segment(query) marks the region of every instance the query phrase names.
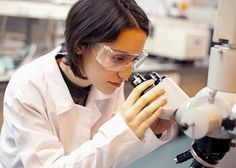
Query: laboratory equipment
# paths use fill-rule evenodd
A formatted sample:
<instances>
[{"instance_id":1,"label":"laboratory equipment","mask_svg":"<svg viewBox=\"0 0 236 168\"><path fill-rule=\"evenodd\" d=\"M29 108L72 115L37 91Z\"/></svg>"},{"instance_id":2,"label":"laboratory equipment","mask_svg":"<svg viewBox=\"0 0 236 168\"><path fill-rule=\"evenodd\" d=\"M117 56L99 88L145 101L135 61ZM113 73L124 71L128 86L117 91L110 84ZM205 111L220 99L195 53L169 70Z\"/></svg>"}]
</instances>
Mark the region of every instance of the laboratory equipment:
<instances>
[{"instance_id":1,"label":"laboratory equipment","mask_svg":"<svg viewBox=\"0 0 236 168\"><path fill-rule=\"evenodd\" d=\"M219 44L212 47L210 56L207 87L203 89L194 97L179 107L175 115L177 121L183 129L183 132L189 137L195 140L189 150L179 155L175 159L178 164L193 157L193 161L191 167L206 167L208 168L215 167L218 163L230 149L230 148L236 145L232 142L236 137L236 80L235 72L236 74L236 12L235 10L236 0L219 0L218 5L217 18L214 31L213 41Z\"/></svg>"},{"instance_id":2,"label":"laboratory equipment","mask_svg":"<svg viewBox=\"0 0 236 168\"><path fill-rule=\"evenodd\" d=\"M179 155L175 158L176 163L181 163L189 159L194 159L190 167L193 168L214 168L230 149L230 148L235 146L234 139L236 139L236 62L236 12L235 8L236 4L236 0L219 0L217 14L217 18L214 31L213 40L218 44L211 48L207 86L198 92L194 97L190 98L180 105L173 114L173 116L184 133L189 137L194 140L189 150Z\"/></svg>"},{"instance_id":3,"label":"laboratory equipment","mask_svg":"<svg viewBox=\"0 0 236 168\"><path fill-rule=\"evenodd\" d=\"M184 19L169 17L159 17L154 15L150 15L149 18L151 22L151 29L150 34L145 44L145 48L148 53L153 56L157 56L162 58L166 58L179 61L188 61L203 60L208 58L209 54L210 43L211 35L210 26L207 22Z\"/></svg>"}]
</instances>

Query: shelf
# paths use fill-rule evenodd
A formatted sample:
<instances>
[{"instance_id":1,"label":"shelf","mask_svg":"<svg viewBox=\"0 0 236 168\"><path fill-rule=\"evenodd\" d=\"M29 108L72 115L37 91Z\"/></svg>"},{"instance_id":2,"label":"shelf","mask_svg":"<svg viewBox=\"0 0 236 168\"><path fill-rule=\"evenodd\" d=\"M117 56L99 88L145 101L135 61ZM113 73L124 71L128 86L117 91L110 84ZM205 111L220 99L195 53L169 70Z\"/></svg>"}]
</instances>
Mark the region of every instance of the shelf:
<instances>
[{"instance_id":1,"label":"shelf","mask_svg":"<svg viewBox=\"0 0 236 168\"><path fill-rule=\"evenodd\" d=\"M66 20L65 19L70 8L72 4L64 3L43 2L30 1L4 0L0 0L0 5L1 3L0 10L0 15L7 16L25 17L28 18L48 19L62 20Z\"/></svg>"}]
</instances>

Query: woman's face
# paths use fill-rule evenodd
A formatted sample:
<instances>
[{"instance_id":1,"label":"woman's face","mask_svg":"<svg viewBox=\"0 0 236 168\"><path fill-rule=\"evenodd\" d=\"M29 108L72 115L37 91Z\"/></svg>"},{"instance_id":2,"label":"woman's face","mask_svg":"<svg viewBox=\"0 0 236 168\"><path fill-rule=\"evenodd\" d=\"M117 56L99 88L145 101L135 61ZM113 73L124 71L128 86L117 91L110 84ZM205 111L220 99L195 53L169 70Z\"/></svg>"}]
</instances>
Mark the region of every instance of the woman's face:
<instances>
[{"instance_id":1,"label":"woman's face","mask_svg":"<svg viewBox=\"0 0 236 168\"><path fill-rule=\"evenodd\" d=\"M97 89L106 94L110 94L114 92L117 88L119 88L121 84L123 81L128 79L132 72L132 65L129 66L123 70L117 71L113 71L109 70L96 60L97 52L101 46L97 44L94 49L90 51L83 54L83 65L84 73L87 77L88 79ZM121 32L116 41L109 43L102 43L108 46L113 50L128 53L142 53L143 48L146 40L146 33L139 29L125 29L125 30Z\"/></svg>"}]
</instances>

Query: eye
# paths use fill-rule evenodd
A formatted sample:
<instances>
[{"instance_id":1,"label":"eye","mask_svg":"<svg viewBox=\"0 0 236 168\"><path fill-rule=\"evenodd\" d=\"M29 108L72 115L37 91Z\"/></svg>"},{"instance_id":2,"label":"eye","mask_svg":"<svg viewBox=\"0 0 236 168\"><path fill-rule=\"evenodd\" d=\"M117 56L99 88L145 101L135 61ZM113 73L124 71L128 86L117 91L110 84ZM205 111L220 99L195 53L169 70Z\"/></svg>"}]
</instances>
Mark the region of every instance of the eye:
<instances>
[{"instance_id":1,"label":"eye","mask_svg":"<svg viewBox=\"0 0 236 168\"><path fill-rule=\"evenodd\" d=\"M111 57L113 63L123 63L127 61L127 57L123 55L116 55L118 54L114 55Z\"/></svg>"}]
</instances>

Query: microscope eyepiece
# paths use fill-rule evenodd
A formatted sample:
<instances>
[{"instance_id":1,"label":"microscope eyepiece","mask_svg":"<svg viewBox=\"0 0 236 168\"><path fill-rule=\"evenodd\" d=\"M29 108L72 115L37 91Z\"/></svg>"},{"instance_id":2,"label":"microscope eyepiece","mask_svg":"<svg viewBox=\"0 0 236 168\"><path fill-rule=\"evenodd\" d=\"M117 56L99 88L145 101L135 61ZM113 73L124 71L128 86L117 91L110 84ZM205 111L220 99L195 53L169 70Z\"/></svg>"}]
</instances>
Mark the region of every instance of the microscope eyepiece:
<instances>
[{"instance_id":1,"label":"microscope eyepiece","mask_svg":"<svg viewBox=\"0 0 236 168\"><path fill-rule=\"evenodd\" d=\"M160 77L156 72L149 72L145 74L144 78L148 80L151 79L153 79L155 81L155 85L159 85L158 84L162 79L161 75Z\"/></svg>"},{"instance_id":2,"label":"microscope eyepiece","mask_svg":"<svg viewBox=\"0 0 236 168\"><path fill-rule=\"evenodd\" d=\"M137 86L146 80L141 74L137 73L133 73L129 78L128 80L133 87L136 87Z\"/></svg>"}]
</instances>

